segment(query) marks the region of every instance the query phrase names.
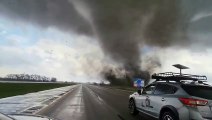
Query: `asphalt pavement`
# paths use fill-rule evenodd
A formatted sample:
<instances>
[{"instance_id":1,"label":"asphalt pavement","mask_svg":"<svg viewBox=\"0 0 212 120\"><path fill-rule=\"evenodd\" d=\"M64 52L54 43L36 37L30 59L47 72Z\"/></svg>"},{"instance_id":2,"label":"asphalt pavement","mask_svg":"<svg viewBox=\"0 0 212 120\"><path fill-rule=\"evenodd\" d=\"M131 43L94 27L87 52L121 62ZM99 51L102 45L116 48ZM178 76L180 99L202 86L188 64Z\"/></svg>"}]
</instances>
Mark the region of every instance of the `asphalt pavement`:
<instances>
[{"instance_id":1,"label":"asphalt pavement","mask_svg":"<svg viewBox=\"0 0 212 120\"><path fill-rule=\"evenodd\" d=\"M47 116L54 118L58 120L144 120L151 119L146 116L145 117L141 117L141 115L133 116L129 114L128 109L128 98L131 93L132 95L132 91L128 91L117 89L108 88L99 86L90 85L82 84L84 85L79 85L74 88L69 94L53 106L52 106L46 111L42 111L44 112L39 114Z\"/></svg>"}]
</instances>

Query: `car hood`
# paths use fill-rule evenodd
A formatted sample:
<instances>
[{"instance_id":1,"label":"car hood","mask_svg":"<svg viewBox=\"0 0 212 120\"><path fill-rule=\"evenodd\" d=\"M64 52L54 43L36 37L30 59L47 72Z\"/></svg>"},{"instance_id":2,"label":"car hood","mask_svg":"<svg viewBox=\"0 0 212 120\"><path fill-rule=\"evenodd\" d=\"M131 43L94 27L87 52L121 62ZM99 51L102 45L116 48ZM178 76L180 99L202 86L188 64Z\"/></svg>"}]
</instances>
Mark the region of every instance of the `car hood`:
<instances>
[{"instance_id":1,"label":"car hood","mask_svg":"<svg viewBox=\"0 0 212 120\"><path fill-rule=\"evenodd\" d=\"M15 119L16 120L54 120L46 117L41 116L27 115L8 115L11 117Z\"/></svg>"}]
</instances>

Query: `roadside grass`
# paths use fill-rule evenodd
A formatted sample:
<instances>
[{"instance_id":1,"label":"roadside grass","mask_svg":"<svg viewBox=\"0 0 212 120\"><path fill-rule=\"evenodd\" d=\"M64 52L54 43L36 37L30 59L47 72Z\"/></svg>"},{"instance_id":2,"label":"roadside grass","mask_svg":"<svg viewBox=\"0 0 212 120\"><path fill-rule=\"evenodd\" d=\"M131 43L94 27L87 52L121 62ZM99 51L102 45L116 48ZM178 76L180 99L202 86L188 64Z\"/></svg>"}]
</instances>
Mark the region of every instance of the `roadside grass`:
<instances>
[{"instance_id":1,"label":"roadside grass","mask_svg":"<svg viewBox=\"0 0 212 120\"><path fill-rule=\"evenodd\" d=\"M139 90L135 87L124 86L110 85L100 85L100 86L113 89L118 89L125 90L131 92L133 92Z\"/></svg>"},{"instance_id":2,"label":"roadside grass","mask_svg":"<svg viewBox=\"0 0 212 120\"><path fill-rule=\"evenodd\" d=\"M125 90L130 91L137 91L137 88L135 87L129 87L117 86L113 86L113 88Z\"/></svg>"},{"instance_id":3,"label":"roadside grass","mask_svg":"<svg viewBox=\"0 0 212 120\"><path fill-rule=\"evenodd\" d=\"M108 86L109 88L118 89L129 91L133 91L131 92L136 91L137 91L137 88L133 87L121 86Z\"/></svg>"},{"instance_id":4,"label":"roadside grass","mask_svg":"<svg viewBox=\"0 0 212 120\"><path fill-rule=\"evenodd\" d=\"M0 98L3 98L12 96L21 95L29 93L35 92L57 88L62 87L69 86L72 84L62 83L0 83Z\"/></svg>"}]
</instances>

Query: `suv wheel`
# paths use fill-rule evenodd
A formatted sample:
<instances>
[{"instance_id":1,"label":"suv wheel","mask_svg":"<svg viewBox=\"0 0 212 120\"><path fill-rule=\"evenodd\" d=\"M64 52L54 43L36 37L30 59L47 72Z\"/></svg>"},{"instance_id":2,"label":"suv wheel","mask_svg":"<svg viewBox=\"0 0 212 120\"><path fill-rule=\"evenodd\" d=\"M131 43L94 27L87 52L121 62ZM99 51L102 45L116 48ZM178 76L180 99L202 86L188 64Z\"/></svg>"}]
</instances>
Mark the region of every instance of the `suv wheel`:
<instances>
[{"instance_id":1,"label":"suv wheel","mask_svg":"<svg viewBox=\"0 0 212 120\"><path fill-rule=\"evenodd\" d=\"M138 111L136 109L135 103L133 99L132 98L129 102L129 110L130 114L134 115L138 114Z\"/></svg>"},{"instance_id":2,"label":"suv wheel","mask_svg":"<svg viewBox=\"0 0 212 120\"><path fill-rule=\"evenodd\" d=\"M161 120L177 120L177 117L171 112L167 111L165 112L164 112L161 118Z\"/></svg>"}]
</instances>

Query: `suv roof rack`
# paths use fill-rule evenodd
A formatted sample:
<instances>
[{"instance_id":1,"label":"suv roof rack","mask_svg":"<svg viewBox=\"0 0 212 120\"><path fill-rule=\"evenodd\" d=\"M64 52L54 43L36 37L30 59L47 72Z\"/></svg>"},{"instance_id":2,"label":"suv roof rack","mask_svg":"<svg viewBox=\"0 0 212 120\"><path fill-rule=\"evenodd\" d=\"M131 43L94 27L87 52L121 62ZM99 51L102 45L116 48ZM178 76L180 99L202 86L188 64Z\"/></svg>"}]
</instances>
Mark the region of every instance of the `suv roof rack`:
<instances>
[{"instance_id":1,"label":"suv roof rack","mask_svg":"<svg viewBox=\"0 0 212 120\"><path fill-rule=\"evenodd\" d=\"M168 81L175 81L180 82L181 80L185 81L186 80L198 81L202 81L203 82L207 80L207 77L203 75L196 75L186 74L178 73L170 72L167 72L163 73L157 73L156 75L156 73L152 75L152 79L156 79L156 81L165 81L163 80Z\"/></svg>"}]
</instances>

